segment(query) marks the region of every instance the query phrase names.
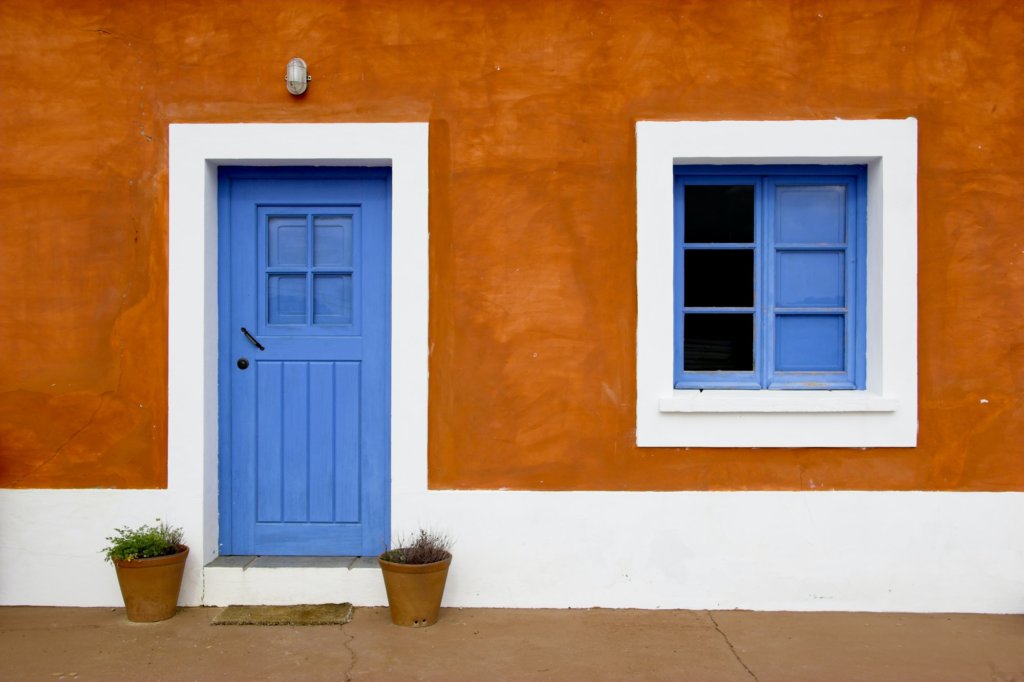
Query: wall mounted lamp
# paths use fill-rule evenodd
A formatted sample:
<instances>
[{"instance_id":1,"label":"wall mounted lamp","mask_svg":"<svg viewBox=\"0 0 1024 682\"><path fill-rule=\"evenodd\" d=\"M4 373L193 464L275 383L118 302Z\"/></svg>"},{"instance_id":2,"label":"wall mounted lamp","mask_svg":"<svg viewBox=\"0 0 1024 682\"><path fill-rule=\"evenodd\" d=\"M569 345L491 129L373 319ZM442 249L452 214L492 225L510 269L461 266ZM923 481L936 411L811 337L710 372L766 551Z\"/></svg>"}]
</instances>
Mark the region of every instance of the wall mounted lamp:
<instances>
[{"instance_id":1,"label":"wall mounted lamp","mask_svg":"<svg viewBox=\"0 0 1024 682\"><path fill-rule=\"evenodd\" d=\"M307 83L311 80L311 76L308 75L306 62L302 58L294 57L287 63L285 80L288 92L296 96L301 95L307 90Z\"/></svg>"}]
</instances>

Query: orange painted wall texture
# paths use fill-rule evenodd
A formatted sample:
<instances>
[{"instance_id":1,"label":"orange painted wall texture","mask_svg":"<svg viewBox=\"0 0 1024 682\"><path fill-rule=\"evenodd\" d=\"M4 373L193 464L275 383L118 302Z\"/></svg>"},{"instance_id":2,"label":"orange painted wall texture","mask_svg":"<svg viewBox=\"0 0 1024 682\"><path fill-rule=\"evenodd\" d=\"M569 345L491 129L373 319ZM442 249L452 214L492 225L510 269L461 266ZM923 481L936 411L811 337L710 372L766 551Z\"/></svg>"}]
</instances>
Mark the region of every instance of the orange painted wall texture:
<instances>
[{"instance_id":1,"label":"orange painted wall texture","mask_svg":"<svg viewBox=\"0 0 1024 682\"><path fill-rule=\"evenodd\" d=\"M168 123L175 122L430 121L430 323L429 482L438 488L689 490L754 489L1024 490L1024 2L942 0L497 2L440 0L239 2L5 0L0 15L0 487L161 487L166 485ZM634 121L641 119L907 118L919 118L920 438L916 449L638 449L634 446L636 289ZM307 59L314 80L306 97L294 100L283 88L284 65L295 54Z\"/></svg>"}]
</instances>

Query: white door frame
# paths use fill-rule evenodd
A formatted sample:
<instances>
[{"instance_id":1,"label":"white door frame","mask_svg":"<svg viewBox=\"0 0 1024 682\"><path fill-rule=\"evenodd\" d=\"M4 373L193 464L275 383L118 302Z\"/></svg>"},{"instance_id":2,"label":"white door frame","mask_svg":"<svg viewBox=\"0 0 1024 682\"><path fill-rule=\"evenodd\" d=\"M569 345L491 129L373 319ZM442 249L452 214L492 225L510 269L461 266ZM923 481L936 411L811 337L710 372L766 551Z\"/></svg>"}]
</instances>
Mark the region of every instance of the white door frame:
<instances>
[{"instance_id":1,"label":"white door frame","mask_svg":"<svg viewBox=\"0 0 1024 682\"><path fill-rule=\"evenodd\" d=\"M218 337L217 168L221 165L278 166L282 165L385 166L392 167L392 314L391 385L392 519L403 490L426 490L428 319L428 123L238 124L171 124L169 132L168 393L168 493L176 510L173 521L183 527L197 561L190 561L182 601L194 604L201 595L201 567L218 555L218 418L217 367Z\"/></svg>"}]
</instances>

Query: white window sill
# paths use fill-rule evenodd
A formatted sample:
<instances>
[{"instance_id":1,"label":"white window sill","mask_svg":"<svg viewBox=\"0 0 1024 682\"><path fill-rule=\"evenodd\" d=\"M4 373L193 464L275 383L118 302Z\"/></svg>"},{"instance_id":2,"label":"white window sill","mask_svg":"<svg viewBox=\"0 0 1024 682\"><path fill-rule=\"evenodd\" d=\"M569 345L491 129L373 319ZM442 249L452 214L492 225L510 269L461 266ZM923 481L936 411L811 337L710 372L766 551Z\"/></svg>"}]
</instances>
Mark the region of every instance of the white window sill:
<instances>
[{"instance_id":1,"label":"white window sill","mask_svg":"<svg viewBox=\"0 0 1024 682\"><path fill-rule=\"evenodd\" d=\"M899 399L861 391L768 391L680 390L659 399L659 411L663 413L861 413L896 412L899 407Z\"/></svg>"}]
</instances>

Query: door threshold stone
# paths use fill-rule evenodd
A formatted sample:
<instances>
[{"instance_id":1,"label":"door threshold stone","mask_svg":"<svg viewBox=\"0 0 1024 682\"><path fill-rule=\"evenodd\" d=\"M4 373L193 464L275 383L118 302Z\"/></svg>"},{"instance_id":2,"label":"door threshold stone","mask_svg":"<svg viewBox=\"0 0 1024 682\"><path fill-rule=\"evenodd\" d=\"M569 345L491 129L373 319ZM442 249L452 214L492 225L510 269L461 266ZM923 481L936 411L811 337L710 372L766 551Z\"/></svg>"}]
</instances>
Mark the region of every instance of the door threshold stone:
<instances>
[{"instance_id":1,"label":"door threshold stone","mask_svg":"<svg viewBox=\"0 0 1024 682\"><path fill-rule=\"evenodd\" d=\"M359 606L376 606L386 604L386 596L376 557L312 557L231 555L217 557L203 567L203 604L210 606L249 605L284 605L349 602Z\"/></svg>"}]
</instances>

